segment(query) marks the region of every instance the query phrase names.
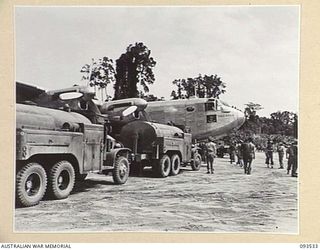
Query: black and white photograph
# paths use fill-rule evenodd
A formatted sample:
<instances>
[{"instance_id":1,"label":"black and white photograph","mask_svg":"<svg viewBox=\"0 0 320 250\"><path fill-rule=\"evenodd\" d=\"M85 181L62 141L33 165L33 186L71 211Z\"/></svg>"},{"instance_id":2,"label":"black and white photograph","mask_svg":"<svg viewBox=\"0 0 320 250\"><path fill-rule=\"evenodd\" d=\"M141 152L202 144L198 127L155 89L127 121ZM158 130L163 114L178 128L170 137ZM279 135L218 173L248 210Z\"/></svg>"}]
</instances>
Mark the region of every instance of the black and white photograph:
<instances>
[{"instance_id":1,"label":"black and white photograph","mask_svg":"<svg viewBox=\"0 0 320 250\"><path fill-rule=\"evenodd\" d=\"M298 146L300 39L300 5L142 6L14 6L15 77L15 151L13 232L43 232L47 233L108 232L263 233L295 235L299 234L299 181Z\"/></svg>"}]
</instances>

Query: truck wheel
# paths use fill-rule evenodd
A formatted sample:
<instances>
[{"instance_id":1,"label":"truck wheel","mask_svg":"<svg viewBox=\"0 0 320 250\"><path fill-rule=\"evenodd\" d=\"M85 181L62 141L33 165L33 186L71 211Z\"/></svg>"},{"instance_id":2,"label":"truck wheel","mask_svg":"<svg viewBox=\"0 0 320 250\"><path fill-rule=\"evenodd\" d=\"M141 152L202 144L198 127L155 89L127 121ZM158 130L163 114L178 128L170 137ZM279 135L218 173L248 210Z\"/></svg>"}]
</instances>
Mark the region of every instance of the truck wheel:
<instances>
[{"instance_id":1,"label":"truck wheel","mask_svg":"<svg viewBox=\"0 0 320 250\"><path fill-rule=\"evenodd\" d=\"M74 169L70 162L63 160L64 161L57 162L52 168L50 172L49 181L49 195L56 199L63 199L68 197L72 190L74 186L75 180L75 174Z\"/></svg>"},{"instance_id":2,"label":"truck wheel","mask_svg":"<svg viewBox=\"0 0 320 250\"><path fill-rule=\"evenodd\" d=\"M156 162L155 171L157 176L160 177L164 178L168 176L170 174L171 168L171 164L169 156L165 154L165 155L162 156L160 160Z\"/></svg>"},{"instance_id":3,"label":"truck wheel","mask_svg":"<svg viewBox=\"0 0 320 250\"><path fill-rule=\"evenodd\" d=\"M200 170L201 164L202 158L201 160L201 155L197 153L195 154L194 155L193 159L191 163L192 170L196 171Z\"/></svg>"},{"instance_id":4,"label":"truck wheel","mask_svg":"<svg viewBox=\"0 0 320 250\"><path fill-rule=\"evenodd\" d=\"M128 179L130 170L129 163L127 158L123 156L121 156L116 159L116 160L113 172L113 179L116 184L122 184L126 183L127 179Z\"/></svg>"},{"instance_id":5,"label":"truck wheel","mask_svg":"<svg viewBox=\"0 0 320 250\"><path fill-rule=\"evenodd\" d=\"M173 154L175 155L172 155L171 160L171 169L170 174L173 176L178 174L180 170L180 158L177 154Z\"/></svg>"},{"instance_id":6,"label":"truck wheel","mask_svg":"<svg viewBox=\"0 0 320 250\"><path fill-rule=\"evenodd\" d=\"M46 173L44 169L40 164L36 163L29 163L20 169L17 174L16 179L16 199L18 204L24 206L30 206L37 205L43 197L45 193L47 185L47 177Z\"/></svg>"}]
</instances>

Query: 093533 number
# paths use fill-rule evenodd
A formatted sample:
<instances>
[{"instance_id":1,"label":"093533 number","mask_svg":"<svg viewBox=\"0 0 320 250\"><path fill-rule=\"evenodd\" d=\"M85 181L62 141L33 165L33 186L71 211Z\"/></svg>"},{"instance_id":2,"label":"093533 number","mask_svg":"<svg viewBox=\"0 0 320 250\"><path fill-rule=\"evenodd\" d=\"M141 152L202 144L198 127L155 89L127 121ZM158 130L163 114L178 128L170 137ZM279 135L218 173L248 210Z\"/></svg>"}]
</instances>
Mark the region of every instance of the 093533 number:
<instances>
[{"instance_id":1,"label":"093533 number","mask_svg":"<svg viewBox=\"0 0 320 250\"><path fill-rule=\"evenodd\" d=\"M301 249L314 249L318 248L318 244L316 243L301 243L300 246Z\"/></svg>"}]
</instances>

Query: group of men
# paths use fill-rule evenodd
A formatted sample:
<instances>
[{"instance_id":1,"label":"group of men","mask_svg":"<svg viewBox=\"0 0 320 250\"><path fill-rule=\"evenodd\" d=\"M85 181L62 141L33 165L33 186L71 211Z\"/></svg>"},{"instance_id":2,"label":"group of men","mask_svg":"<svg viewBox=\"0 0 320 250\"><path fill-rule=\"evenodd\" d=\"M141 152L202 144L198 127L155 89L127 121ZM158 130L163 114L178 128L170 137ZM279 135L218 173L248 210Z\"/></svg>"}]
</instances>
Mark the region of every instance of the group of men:
<instances>
[{"instance_id":1,"label":"group of men","mask_svg":"<svg viewBox=\"0 0 320 250\"><path fill-rule=\"evenodd\" d=\"M255 146L252 138L248 138L244 141L239 141L236 145L232 145L229 147L230 163L236 162L237 165L244 168L244 173L250 176L252 168L251 166L252 162L255 158ZM291 177L297 177L297 164L298 154L297 141L295 140L286 148L283 142L278 143L277 151L278 153L280 169L284 169L284 157L288 158L287 173L288 175L291 171ZM213 166L214 160L217 154L217 148L214 142L212 137L209 137L209 141L205 145L204 152L205 150L205 157L207 161L207 174L214 174L214 168ZM274 150L274 146L269 139L265 148L266 162L267 168L273 168L274 164L273 157ZM234 158L237 157L237 160Z\"/></svg>"},{"instance_id":2,"label":"group of men","mask_svg":"<svg viewBox=\"0 0 320 250\"><path fill-rule=\"evenodd\" d=\"M254 146L252 138L249 138L245 140L245 141L238 145L239 146L238 151L239 151L237 162L242 164L243 161L244 173L250 176L251 172L251 166L252 162L255 157L255 146ZM207 173L209 174L213 174L214 172L213 163L215 158L217 154L217 149L212 137L210 137L208 142L205 144L207 163ZM233 157L234 159L234 154L230 151L230 158Z\"/></svg>"},{"instance_id":3,"label":"group of men","mask_svg":"<svg viewBox=\"0 0 320 250\"><path fill-rule=\"evenodd\" d=\"M284 169L284 158L286 155L286 159L288 159L287 168L287 174L290 174L291 171L291 177L297 177L298 159L298 153L297 140L295 140L291 143L285 144L283 142L279 142L276 150L278 154L279 164L280 165L279 169ZM267 145L265 150L266 160L265 162L267 166L267 168L273 168L274 164L273 157L274 150L274 146L271 140L268 140Z\"/></svg>"}]
</instances>

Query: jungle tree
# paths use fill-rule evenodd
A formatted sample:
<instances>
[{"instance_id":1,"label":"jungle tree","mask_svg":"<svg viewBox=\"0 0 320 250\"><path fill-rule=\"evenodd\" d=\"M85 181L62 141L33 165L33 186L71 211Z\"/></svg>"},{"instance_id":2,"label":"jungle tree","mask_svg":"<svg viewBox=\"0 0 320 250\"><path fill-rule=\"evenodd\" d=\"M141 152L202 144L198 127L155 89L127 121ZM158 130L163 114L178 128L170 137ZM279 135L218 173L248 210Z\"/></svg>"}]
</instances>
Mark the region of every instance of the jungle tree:
<instances>
[{"instance_id":1,"label":"jungle tree","mask_svg":"<svg viewBox=\"0 0 320 250\"><path fill-rule=\"evenodd\" d=\"M116 61L116 76L115 74L116 81L114 86L115 92L114 100L119 99L135 97L139 97L138 82L145 93L149 92L149 88L148 85L154 83L155 79L153 69L156 64L155 60L150 56L151 52L141 41L140 43L130 44L127 48L126 52L121 55Z\"/></svg>"},{"instance_id":2,"label":"jungle tree","mask_svg":"<svg viewBox=\"0 0 320 250\"><path fill-rule=\"evenodd\" d=\"M259 109L260 110L264 108L260 105L261 104L250 102L246 104L245 103L246 107L244 112L246 116L247 118L248 116L249 120L254 121L256 118L256 113Z\"/></svg>"},{"instance_id":3,"label":"jungle tree","mask_svg":"<svg viewBox=\"0 0 320 250\"><path fill-rule=\"evenodd\" d=\"M201 98L205 97L210 98L210 97L217 98L222 94L225 93L226 83L222 82L221 78L216 75L204 75L204 77L200 73L197 77L184 79L177 79L172 82L177 87L177 91L174 90L170 95L175 99L188 98L192 96L196 96Z\"/></svg>"},{"instance_id":4,"label":"jungle tree","mask_svg":"<svg viewBox=\"0 0 320 250\"><path fill-rule=\"evenodd\" d=\"M95 92L97 87L100 92L102 101L105 99L104 96L108 99L109 97L107 93L107 88L108 84L113 83L115 79L115 73L112 59L111 59L107 57L103 57L102 59L98 59L96 62L93 58L91 65L87 64L85 64L79 72L83 73L82 80L88 81L88 85L95 88Z\"/></svg>"}]
</instances>

